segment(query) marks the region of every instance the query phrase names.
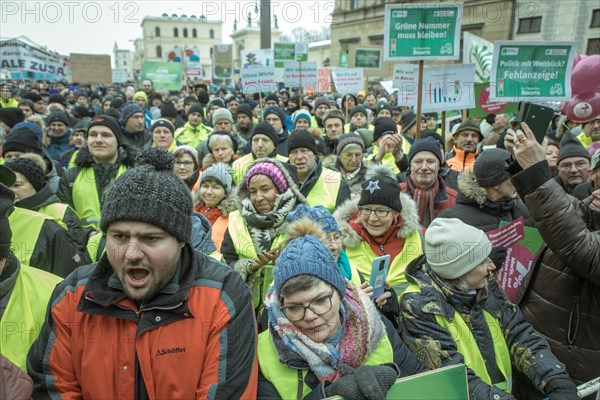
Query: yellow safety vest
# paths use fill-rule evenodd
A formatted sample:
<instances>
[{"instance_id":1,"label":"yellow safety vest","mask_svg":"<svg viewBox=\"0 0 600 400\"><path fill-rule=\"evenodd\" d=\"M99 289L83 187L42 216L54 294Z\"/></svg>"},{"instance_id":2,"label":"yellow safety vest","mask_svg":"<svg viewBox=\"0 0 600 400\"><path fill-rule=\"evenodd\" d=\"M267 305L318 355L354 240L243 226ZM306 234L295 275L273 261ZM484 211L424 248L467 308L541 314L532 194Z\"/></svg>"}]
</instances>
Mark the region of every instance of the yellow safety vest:
<instances>
[{"instance_id":1,"label":"yellow safety vest","mask_svg":"<svg viewBox=\"0 0 600 400\"><path fill-rule=\"evenodd\" d=\"M253 157L252 152L234 161L232 165L232 176L233 180L236 185L242 180L251 164L256 160ZM289 158L276 154L275 159L283 163L287 163Z\"/></svg>"},{"instance_id":2,"label":"yellow safety vest","mask_svg":"<svg viewBox=\"0 0 600 400\"><path fill-rule=\"evenodd\" d=\"M98 261L101 257L105 250L105 248L101 246L101 242L103 237L103 233L92 235L89 239L86 246L86 250L89 256L92 263Z\"/></svg>"},{"instance_id":3,"label":"yellow safety vest","mask_svg":"<svg viewBox=\"0 0 600 400\"><path fill-rule=\"evenodd\" d=\"M508 393L511 393L512 387L512 368L510 354L501 326L498 322L487 310L483 309L483 315L490 332L495 355L496 365L506 380L492 385L484 360L477 343L471 331L459 313L455 310L451 321L444 316L435 313L436 321L438 325L447 330L450 334L457 346L457 351L463 356L465 365L472 370L483 381L491 386L495 386ZM420 287L415 284L410 284L400 297L400 301L407 293L420 293Z\"/></svg>"},{"instance_id":4,"label":"yellow safety vest","mask_svg":"<svg viewBox=\"0 0 600 400\"><path fill-rule=\"evenodd\" d=\"M423 254L423 249L421 237L418 228L405 238L403 250L391 261L387 277L387 282L395 288L397 294L402 293L408 284L405 275L405 269L409 263ZM348 247L345 250L351 265L355 267L363 276L369 282L372 265L372 260L379 256L374 252L366 241L362 240L358 246L352 248Z\"/></svg>"},{"instance_id":5,"label":"yellow safety vest","mask_svg":"<svg viewBox=\"0 0 600 400\"><path fill-rule=\"evenodd\" d=\"M99 225L101 214L100 194L97 190L95 175L95 170L91 167L87 167L81 169L75 180L72 190L72 195L74 207L83 222L95 226ZM126 166L121 164L117 172L115 179L121 175L127 170Z\"/></svg>"},{"instance_id":6,"label":"yellow safety vest","mask_svg":"<svg viewBox=\"0 0 600 400\"><path fill-rule=\"evenodd\" d=\"M350 133L351 123L348 123L344 125L344 133ZM371 131L374 131L374 125L372 124L367 124L366 128Z\"/></svg>"},{"instance_id":7,"label":"yellow safety vest","mask_svg":"<svg viewBox=\"0 0 600 400\"><path fill-rule=\"evenodd\" d=\"M74 151L68 163L68 169L77 167L77 165L75 162L76 159L79 151L79 149L75 151Z\"/></svg>"},{"instance_id":8,"label":"yellow safety vest","mask_svg":"<svg viewBox=\"0 0 600 400\"><path fill-rule=\"evenodd\" d=\"M339 172L325 168L322 168L322 172L306 198L309 205L312 206L322 205L331 213L333 213L335 209L338 192L343 178Z\"/></svg>"},{"instance_id":9,"label":"yellow safety vest","mask_svg":"<svg viewBox=\"0 0 600 400\"><path fill-rule=\"evenodd\" d=\"M259 334L257 352L260 369L262 374L268 381L274 385L279 394L282 399L290 399L298 395L299 389L299 384L302 384L302 398L313 390L305 384L304 379L308 371L307 369L301 370L297 370L286 366L279 361L279 357L271 339L270 332L271 331L267 330ZM393 362L393 350L387 334L382 337L380 342L364 363L363 365L378 365ZM300 371L302 374L302 382L300 382Z\"/></svg>"},{"instance_id":10,"label":"yellow safety vest","mask_svg":"<svg viewBox=\"0 0 600 400\"><path fill-rule=\"evenodd\" d=\"M29 349L37 337L45 320L45 315L50 297L55 287L63 279L59 277L42 270L21 264L21 268L16 279L15 284L0 322L0 353L26 372L26 360Z\"/></svg>"},{"instance_id":11,"label":"yellow safety vest","mask_svg":"<svg viewBox=\"0 0 600 400\"><path fill-rule=\"evenodd\" d=\"M52 203L39 208L37 211L44 214L48 215L64 223L64 219L66 211L70 207L66 204L62 203Z\"/></svg>"},{"instance_id":12,"label":"yellow safety vest","mask_svg":"<svg viewBox=\"0 0 600 400\"><path fill-rule=\"evenodd\" d=\"M69 230L63 222L45 214L18 207L14 207L13 211L9 217L9 224L12 231L12 246L13 252L17 258L22 264L31 265L30 261L32 256L44 223L48 220L54 221L66 230Z\"/></svg>"},{"instance_id":13,"label":"yellow safety vest","mask_svg":"<svg viewBox=\"0 0 600 400\"><path fill-rule=\"evenodd\" d=\"M229 214L228 229L237 254L239 258L257 259L258 256L246 224L239 209ZM273 280L272 270L274 266L273 264L266 264L263 268L254 273L260 276L256 276L251 287L253 303L255 309L259 308L263 304L264 298ZM284 239L283 235L280 234L274 238L271 247L273 249L281 245Z\"/></svg>"},{"instance_id":14,"label":"yellow safety vest","mask_svg":"<svg viewBox=\"0 0 600 400\"><path fill-rule=\"evenodd\" d=\"M385 153L381 161L381 164L388 167L389 168L395 173L393 174L399 174L400 172L399 168L397 167L395 159L392 153L388 152L389 153ZM368 156L367 160L371 161L374 160L374 159L377 154L379 150L377 145L373 143L373 153Z\"/></svg>"},{"instance_id":15,"label":"yellow safety vest","mask_svg":"<svg viewBox=\"0 0 600 400\"><path fill-rule=\"evenodd\" d=\"M180 128L175 131L174 136L175 140L182 145L189 145L195 148L197 148L203 141L207 140L209 135L213 132L212 128L208 127L201 123L195 128L191 126L188 121L184 126Z\"/></svg>"}]
</instances>

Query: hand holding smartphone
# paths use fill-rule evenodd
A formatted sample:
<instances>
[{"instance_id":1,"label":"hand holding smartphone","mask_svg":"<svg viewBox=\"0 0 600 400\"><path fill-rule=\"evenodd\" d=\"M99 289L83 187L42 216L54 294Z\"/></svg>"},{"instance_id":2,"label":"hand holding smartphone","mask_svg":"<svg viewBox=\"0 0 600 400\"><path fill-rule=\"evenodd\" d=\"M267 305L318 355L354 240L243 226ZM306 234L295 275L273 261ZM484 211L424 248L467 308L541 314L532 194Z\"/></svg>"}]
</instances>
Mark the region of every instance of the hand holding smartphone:
<instances>
[{"instance_id":1,"label":"hand holding smartphone","mask_svg":"<svg viewBox=\"0 0 600 400\"><path fill-rule=\"evenodd\" d=\"M515 120L514 130L521 129L521 123L525 121L534 134L537 142L541 144L545 137L549 126L554 116L554 111L552 108L528 102L520 102Z\"/></svg>"},{"instance_id":2,"label":"hand holding smartphone","mask_svg":"<svg viewBox=\"0 0 600 400\"><path fill-rule=\"evenodd\" d=\"M370 285L373 287L372 298L375 299L385 292L385 284L387 277L390 261L390 254L381 256L375 258L372 263L372 268L370 278Z\"/></svg>"}]
</instances>

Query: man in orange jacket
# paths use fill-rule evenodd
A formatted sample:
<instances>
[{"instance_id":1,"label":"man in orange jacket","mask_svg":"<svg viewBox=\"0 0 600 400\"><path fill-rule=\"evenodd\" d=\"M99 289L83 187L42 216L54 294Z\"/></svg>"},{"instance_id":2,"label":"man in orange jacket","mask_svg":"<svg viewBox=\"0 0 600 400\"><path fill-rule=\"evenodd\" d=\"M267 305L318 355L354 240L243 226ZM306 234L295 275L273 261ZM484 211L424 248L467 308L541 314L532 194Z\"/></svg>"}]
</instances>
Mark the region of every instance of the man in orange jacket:
<instances>
[{"instance_id":1,"label":"man in orange jacket","mask_svg":"<svg viewBox=\"0 0 600 400\"><path fill-rule=\"evenodd\" d=\"M452 139L454 143L453 148L446 156L446 164L459 173L472 170L476 159L479 154L478 144L484 139L479 126L480 125L469 119L461 123L453 134Z\"/></svg>"}]
</instances>

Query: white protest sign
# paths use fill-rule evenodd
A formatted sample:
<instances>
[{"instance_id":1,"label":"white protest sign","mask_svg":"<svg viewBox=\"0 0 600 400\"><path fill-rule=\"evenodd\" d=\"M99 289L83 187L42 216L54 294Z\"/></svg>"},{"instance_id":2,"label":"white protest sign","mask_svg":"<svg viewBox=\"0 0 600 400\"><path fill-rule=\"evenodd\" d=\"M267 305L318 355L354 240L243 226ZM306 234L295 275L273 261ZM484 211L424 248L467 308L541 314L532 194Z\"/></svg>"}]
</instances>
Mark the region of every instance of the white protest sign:
<instances>
[{"instance_id":1,"label":"white protest sign","mask_svg":"<svg viewBox=\"0 0 600 400\"><path fill-rule=\"evenodd\" d=\"M475 64L455 64L424 68L423 73L423 93L421 105L422 112L435 112L462 109L469 109L475 107L474 85ZM417 99L415 98L414 106L417 107ZM418 66L414 70L416 75L418 72Z\"/></svg>"},{"instance_id":2,"label":"white protest sign","mask_svg":"<svg viewBox=\"0 0 600 400\"><path fill-rule=\"evenodd\" d=\"M242 89L244 94L251 94L261 92L270 92L274 91L276 87L275 76L275 67L269 67L255 66L253 67L244 68L240 70L240 75L242 82Z\"/></svg>"},{"instance_id":3,"label":"white protest sign","mask_svg":"<svg viewBox=\"0 0 600 400\"><path fill-rule=\"evenodd\" d=\"M417 86L415 70L415 64L394 64L393 79L393 87L398 90L397 99L397 105L413 105L417 94Z\"/></svg>"},{"instance_id":4,"label":"white protest sign","mask_svg":"<svg viewBox=\"0 0 600 400\"><path fill-rule=\"evenodd\" d=\"M268 67L274 65L273 56L273 49L263 49L259 50L241 50L241 58L242 68L257 66L263 66Z\"/></svg>"},{"instance_id":5,"label":"white protest sign","mask_svg":"<svg viewBox=\"0 0 600 400\"><path fill-rule=\"evenodd\" d=\"M301 63L292 61L286 61L284 64L284 83L285 87L298 87L301 85L304 87L310 87L318 85L318 81L317 62L305 62Z\"/></svg>"},{"instance_id":6,"label":"white protest sign","mask_svg":"<svg viewBox=\"0 0 600 400\"><path fill-rule=\"evenodd\" d=\"M364 75L362 68L354 68L350 69L344 68L339 69L332 69L332 79L337 91L341 93L356 93L364 89L364 85L363 81Z\"/></svg>"}]
</instances>

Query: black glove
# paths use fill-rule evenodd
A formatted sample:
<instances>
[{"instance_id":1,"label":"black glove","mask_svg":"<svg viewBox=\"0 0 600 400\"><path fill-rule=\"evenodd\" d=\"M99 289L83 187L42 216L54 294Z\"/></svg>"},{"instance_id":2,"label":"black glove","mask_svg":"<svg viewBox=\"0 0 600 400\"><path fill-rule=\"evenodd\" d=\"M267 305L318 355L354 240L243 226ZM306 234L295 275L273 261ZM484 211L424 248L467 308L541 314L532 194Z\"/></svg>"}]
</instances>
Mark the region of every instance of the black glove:
<instances>
[{"instance_id":1,"label":"black glove","mask_svg":"<svg viewBox=\"0 0 600 400\"><path fill-rule=\"evenodd\" d=\"M507 254L507 250L505 247L501 246L496 246L498 247L493 247L489 257L492 261L494 264L496 268L496 272L498 272L502 267L506 258Z\"/></svg>"},{"instance_id":2,"label":"black glove","mask_svg":"<svg viewBox=\"0 0 600 400\"><path fill-rule=\"evenodd\" d=\"M396 367L389 364L385 364L377 366L361 366L356 371L356 381L361 392L367 399L374 400L385 400L388 391L395 382L398 376L398 371Z\"/></svg>"},{"instance_id":3,"label":"black glove","mask_svg":"<svg viewBox=\"0 0 600 400\"><path fill-rule=\"evenodd\" d=\"M546 391L550 400L579 400L580 398L577 393L577 389L575 385L572 380L568 379L554 379L549 382L546 388Z\"/></svg>"},{"instance_id":4,"label":"black glove","mask_svg":"<svg viewBox=\"0 0 600 400\"><path fill-rule=\"evenodd\" d=\"M329 384L325 384L325 393L328 397L338 395L346 399L365 399L360 390L357 383L355 371L353 368L346 366L342 366L345 367L341 370L342 376L334 382Z\"/></svg>"}]
</instances>

